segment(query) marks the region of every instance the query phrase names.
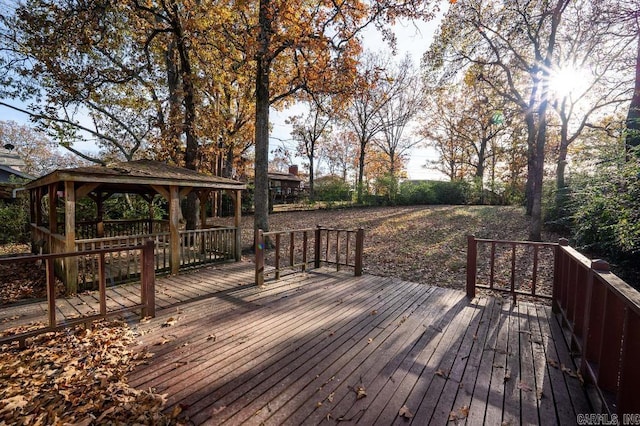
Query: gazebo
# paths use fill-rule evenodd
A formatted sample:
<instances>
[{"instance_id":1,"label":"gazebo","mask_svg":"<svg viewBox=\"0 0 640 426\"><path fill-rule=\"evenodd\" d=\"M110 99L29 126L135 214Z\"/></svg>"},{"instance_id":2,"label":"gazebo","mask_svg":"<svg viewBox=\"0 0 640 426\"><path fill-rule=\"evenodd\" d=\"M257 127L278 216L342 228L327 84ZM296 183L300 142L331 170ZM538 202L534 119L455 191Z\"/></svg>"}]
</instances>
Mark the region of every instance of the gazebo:
<instances>
[{"instance_id":1,"label":"gazebo","mask_svg":"<svg viewBox=\"0 0 640 426\"><path fill-rule=\"evenodd\" d=\"M209 260L226 259L240 260L241 255L240 232L241 208L241 191L247 187L241 182L221 177L204 175L188 169L168 165L162 162L147 160L114 163L106 166L92 166L57 170L29 183L26 187L30 194L30 220L34 247L40 246L43 252L52 253L83 251L88 246L81 243L89 237L93 247L104 248L123 244L122 235L136 236L136 242L164 233L166 242L170 273L177 274L181 265L189 265L180 257L194 251L192 246L188 251L186 246L195 240L208 241L207 250L214 244L225 253L220 257L213 257ZM149 203L149 217L136 220L112 222L104 219L104 202L115 194L138 194ZM234 206L234 227L208 227L206 209L211 193L218 194L224 191L230 196ZM179 229L180 201L192 191L197 192L200 202L200 233ZM59 266L57 274L65 282L68 292L73 293L78 290L78 258L68 257ZM76 201L84 197L88 197L95 201L97 213L94 221L80 223L76 221ZM152 202L157 193L167 201L168 221L153 220ZM205 250L204 243L197 250ZM219 237L216 232L225 237Z\"/></svg>"}]
</instances>

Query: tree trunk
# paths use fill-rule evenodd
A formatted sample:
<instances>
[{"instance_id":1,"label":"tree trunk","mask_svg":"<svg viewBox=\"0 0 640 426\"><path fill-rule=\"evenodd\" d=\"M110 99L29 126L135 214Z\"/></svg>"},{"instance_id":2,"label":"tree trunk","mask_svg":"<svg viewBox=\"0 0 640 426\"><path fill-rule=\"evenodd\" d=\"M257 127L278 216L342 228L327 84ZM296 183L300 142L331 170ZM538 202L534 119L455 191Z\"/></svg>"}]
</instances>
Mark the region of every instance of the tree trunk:
<instances>
[{"instance_id":1,"label":"tree trunk","mask_svg":"<svg viewBox=\"0 0 640 426\"><path fill-rule=\"evenodd\" d=\"M269 231L268 215L269 211L269 193L268 170L269 138L269 84L270 62L268 58L269 40L271 29L271 24L269 17L270 0L260 0L259 19L259 40L260 46L257 54L256 87L255 147L255 186L254 201L255 205L254 224L254 230L261 229L265 232Z\"/></svg>"},{"instance_id":2,"label":"tree trunk","mask_svg":"<svg viewBox=\"0 0 640 426\"><path fill-rule=\"evenodd\" d=\"M356 200L357 204L363 204L363 186L364 168L366 141L361 141L360 144L359 165L358 167L357 190L357 196Z\"/></svg>"},{"instance_id":3,"label":"tree trunk","mask_svg":"<svg viewBox=\"0 0 640 426\"><path fill-rule=\"evenodd\" d=\"M312 155L308 156L309 164L309 199L310 201L314 201L315 197L314 190L314 157L313 152L312 150Z\"/></svg>"},{"instance_id":4,"label":"tree trunk","mask_svg":"<svg viewBox=\"0 0 640 426\"><path fill-rule=\"evenodd\" d=\"M176 47L180 60L184 110L183 132L186 140L185 159L185 168L196 171L197 167L198 140L195 133L196 111L196 106L194 81L194 74L191 65L188 46L185 43L185 38L179 17L180 13L176 5L173 5L173 14L174 18L173 22ZM198 221L199 203L196 192L190 192L187 197L186 210L183 214L186 220L186 229L191 230L196 229Z\"/></svg>"},{"instance_id":5,"label":"tree trunk","mask_svg":"<svg viewBox=\"0 0 640 426\"><path fill-rule=\"evenodd\" d=\"M640 35L638 35L638 43L636 56L635 73L635 85L633 94L626 121L626 146L627 150L640 146Z\"/></svg>"},{"instance_id":6,"label":"tree trunk","mask_svg":"<svg viewBox=\"0 0 640 426\"><path fill-rule=\"evenodd\" d=\"M565 174L567 162L568 147L569 143L568 138L568 121L563 117L561 117L562 122L560 136L560 144L557 161L556 176L556 183L555 206L557 218L564 216L567 198L567 188L565 178Z\"/></svg>"},{"instance_id":7,"label":"tree trunk","mask_svg":"<svg viewBox=\"0 0 640 426\"><path fill-rule=\"evenodd\" d=\"M527 156L527 178L525 190L526 214L530 216L533 214L534 186L535 166L534 162L535 150L535 145L537 137L536 132L535 119L532 112L526 112L525 119L527 127L527 145L528 149Z\"/></svg>"}]
</instances>

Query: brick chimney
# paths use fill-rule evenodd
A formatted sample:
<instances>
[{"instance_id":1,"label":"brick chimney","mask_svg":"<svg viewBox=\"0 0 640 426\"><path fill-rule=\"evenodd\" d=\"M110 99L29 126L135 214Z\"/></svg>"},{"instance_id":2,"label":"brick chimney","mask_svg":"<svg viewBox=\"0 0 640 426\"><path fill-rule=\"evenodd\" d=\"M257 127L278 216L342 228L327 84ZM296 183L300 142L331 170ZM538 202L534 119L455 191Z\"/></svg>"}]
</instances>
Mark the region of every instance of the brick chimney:
<instances>
[{"instance_id":1,"label":"brick chimney","mask_svg":"<svg viewBox=\"0 0 640 426\"><path fill-rule=\"evenodd\" d=\"M293 175L298 176L298 166L296 165L290 165L289 168L289 174Z\"/></svg>"}]
</instances>

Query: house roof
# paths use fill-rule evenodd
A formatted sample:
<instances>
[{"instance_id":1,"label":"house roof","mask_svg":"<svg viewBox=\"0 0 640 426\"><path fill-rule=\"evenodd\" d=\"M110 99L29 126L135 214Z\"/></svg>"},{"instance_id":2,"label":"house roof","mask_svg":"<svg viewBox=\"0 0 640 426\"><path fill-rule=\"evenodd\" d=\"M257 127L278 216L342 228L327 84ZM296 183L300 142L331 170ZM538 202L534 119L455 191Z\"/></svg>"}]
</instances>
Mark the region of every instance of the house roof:
<instances>
[{"instance_id":1,"label":"house roof","mask_svg":"<svg viewBox=\"0 0 640 426\"><path fill-rule=\"evenodd\" d=\"M17 168L26 166L25 162L21 159L19 155L15 152L2 147L0 147L0 166L7 166Z\"/></svg>"},{"instance_id":2,"label":"house roof","mask_svg":"<svg viewBox=\"0 0 640 426\"><path fill-rule=\"evenodd\" d=\"M29 183L26 189L31 189L52 184L72 181L80 185L84 183L99 183L99 190L110 192L153 193L151 186L174 186L198 189L229 189L233 190L246 189L246 185L241 182L226 178L202 174L189 169L169 165L162 162L151 160L138 160L134 161L115 163L104 166L99 165L56 170Z\"/></svg>"},{"instance_id":3,"label":"house roof","mask_svg":"<svg viewBox=\"0 0 640 426\"><path fill-rule=\"evenodd\" d=\"M22 172L11 167L6 165L0 164L0 170L16 176L23 179L27 179L31 180L36 178L35 177L26 173Z\"/></svg>"},{"instance_id":4,"label":"house roof","mask_svg":"<svg viewBox=\"0 0 640 426\"><path fill-rule=\"evenodd\" d=\"M297 182L302 182L302 180L299 176L292 174L284 172L269 172L268 174L268 178L274 180L290 181Z\"/></svg>"}]
</instances>

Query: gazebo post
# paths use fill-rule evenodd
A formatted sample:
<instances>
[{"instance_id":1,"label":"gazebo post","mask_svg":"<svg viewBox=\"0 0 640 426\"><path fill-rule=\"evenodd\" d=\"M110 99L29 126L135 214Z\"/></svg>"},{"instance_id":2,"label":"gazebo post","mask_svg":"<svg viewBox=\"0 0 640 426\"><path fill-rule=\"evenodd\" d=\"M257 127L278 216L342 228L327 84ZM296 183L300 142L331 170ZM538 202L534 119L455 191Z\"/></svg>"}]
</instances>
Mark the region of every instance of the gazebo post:
<instances>
[{"instance_id":1,"label":"gazebo post","mask_svg":"<svg viewBox=\"0 0 640 426\"><path fill-rule=\"evenodd\" d=\"M99 190L95 199L97 207L97 214L96 235L99 239L100 238L104 237L104 198L101 192Z\"/></svg>"},{"instance_id":2,"label":"gazebo post","mask_svg":"<svg viewBox=\"0 0 640 426\"><path fill-rule=\"evenodd\" d=\"M76 252L75 235L75 221L76 199L75 186L73 181L64 181L65 195L65 252ZM64 279L68 295L77 293L78 287L78 261L76 256L66 257L64 261L65 266Z\"/></svg>"},{"instance_id":3,"label":"gazebo post","mask_svg":"<svg viewBox=\"0 0 640 426\"><path fill-rule=\"evenodd\" d=\"M241 260L241 230L240 232L241 224L241 196L242 190L236 190L235 195L230 191L228 191L232 194L232 198L234 202L234 225L236 229L235 234L235 247L234 253L236 262Z\"/></svg>"},{"instance_id":4,"label":"gazebo post","mask_svg":"<svg viewBox=\"0 0 640 426\"><path fill-rule=\"evenodd\" d=\"M49 216L48 218L50 235L57 234L57 184L49 184L48 187ZM50 237L49 244L49 248L50 252L54 253L52 242Z\"/></svg>"},{"instance_id":5,"label":"gazebo post","mask_svg":"<svg viewBox=\"0 0 640 426\"><path fill-rule=\"evenodd\" d=\"M180 262L179 218L180 212L180 208L179 187L172 184L169 188L169 216L170 238L170 264L171 274L178 274L179 270Z\"/></svg>"}]
</instances>

